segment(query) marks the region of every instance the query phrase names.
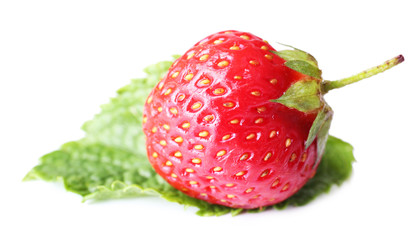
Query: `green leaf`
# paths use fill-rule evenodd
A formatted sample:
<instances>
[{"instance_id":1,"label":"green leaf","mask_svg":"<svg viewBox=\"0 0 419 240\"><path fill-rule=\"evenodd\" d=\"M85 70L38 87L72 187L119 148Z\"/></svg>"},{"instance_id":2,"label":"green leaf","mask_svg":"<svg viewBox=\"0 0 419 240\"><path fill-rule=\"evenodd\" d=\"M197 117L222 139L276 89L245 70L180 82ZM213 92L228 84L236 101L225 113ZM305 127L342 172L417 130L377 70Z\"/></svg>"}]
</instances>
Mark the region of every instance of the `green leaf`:
<instances>
[{"instance_id":1,"label":"green leaf","mask_svg":"<svg viewBox=\"0 0 419 240\"><path fill-rule=\"evenodd\" d=\"M173 202L198 208L197 214L201 216L216 216L227 214L237 215L244 209L235 209L218 205L210 204L204 201L192 198L173 188L154 171L147 159L145 149L145 139L141 125L142 107L147 96L153 87L166 72L172 62L166 61L146 68L147 77L142 79L135 79L128 85L118 90L117 96L108 103L102 106L102 111L91 120L85 123L83 128L86 132L86 137L78 141L66 143L58 150L45 155L40 159L40 163L28 173L24 180L42 179L48 181L62 181L67 190L82 195L84 201L95 201L119 198L138 197L146 195L159 196ZM309 189L304 188L284 203L274 206L278 208L288 205L300 205L311 200L316 196L326 191L334 184L339 184L349 176L353 159L352 150L349 144L335 138L329 137L323 159L319 166L318 173L309 182ZM266 208L248 210L248 212L261 212ZM342 170L340 165L345 166Z\"/></svg>"},{"instance_id":2,"label":"green leaf","mask_svg":"<svg viewBox=\"0 0 419 240\"><path fill-rule=\"evenodd\" d=\"M145 155L145 139L142 130L142 109L145 103L146 98L152 89L165 74L173 61L163 61L146 68L147 78L137 79L132 80L130 84L119 89L116 97L111 99L109 103L101 106L102 111L91 120L85 123L82 128L86 133L85 141L92 143L101 143L108 146L112 146L124 149L131 152Z\"/></svg>"},{"instance_id":3,"label":"green leaf","mask_svg":"<svg viewBox=\"0 0 419 240\"><path fill-rule=\"evenodd\" d=\"M147 184L151 181L149 178L152 171L151 167L146 161L146 156L137 155L112 147L103 145L98 143L94 144L87 143L83 140L76 142L70 142L63 145L60 150L44 155L40 160L40 164L32 169L29 176L37 175L39 178L50 181L54 181L58 179L62 179L66 189L79 194L83 196L95 191L100 186L107 186L116 181L123 181L127 183L140 182ZM144 169L140 173L139 169Z\"/></svg>"}]
</instances>

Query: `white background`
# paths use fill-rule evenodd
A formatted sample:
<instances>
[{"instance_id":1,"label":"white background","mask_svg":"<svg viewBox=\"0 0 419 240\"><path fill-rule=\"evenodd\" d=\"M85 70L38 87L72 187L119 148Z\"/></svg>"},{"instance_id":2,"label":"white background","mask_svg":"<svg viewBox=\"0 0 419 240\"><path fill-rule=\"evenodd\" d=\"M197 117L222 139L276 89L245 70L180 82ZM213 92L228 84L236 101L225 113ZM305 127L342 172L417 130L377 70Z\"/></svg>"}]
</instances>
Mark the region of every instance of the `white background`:
<instances>
[{"instance_id":1,"label":"white background","mask_svg":"<svg viewBox=\"0 0 419 240\"><path fill-rule=\"evenodd\" d=\"M265 239L418 239L418 172L419 168L418 145L418 60L419 52L417 30L419 19L414 1L225 1L105 1L0 1L0 239ZM405 56L406 61L388 72L329 93L326 98L335 111L331 134L350 142L355 148L354 173L349 181L306 206L279 211L272 210L257 214L203 218L196 216L194 207L184 210L182 206L153 197L92 203L81 203L81 196L64 191L61 184L47 183L42 181L20 182L25 174L38 163L38 158L46 153L59 148L62 143L83 137L80 125L98 112L101 104L108 102L118 88L127 84L131 79L143 76L142 69L146 66L161 60L170 59L172 54L183 53L196 42L210 34L229 29L248 31L268 40L290 44L311 53L317 58L325 79L339 79L376 65L401 53Z\"/></svg>"}]
</instances>

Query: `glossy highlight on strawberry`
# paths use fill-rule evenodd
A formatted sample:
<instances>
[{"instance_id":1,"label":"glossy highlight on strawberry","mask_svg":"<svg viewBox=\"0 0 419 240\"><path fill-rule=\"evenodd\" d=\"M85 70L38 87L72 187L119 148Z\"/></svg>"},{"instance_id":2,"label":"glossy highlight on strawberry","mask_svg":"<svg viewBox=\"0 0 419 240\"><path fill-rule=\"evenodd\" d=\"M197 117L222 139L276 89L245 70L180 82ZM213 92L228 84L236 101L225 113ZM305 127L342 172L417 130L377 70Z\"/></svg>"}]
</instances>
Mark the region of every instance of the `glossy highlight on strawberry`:
<instances>
[{"instance_id":1,"label":"glossy highlight on strawberry","mask_svg":"<svg viewBox=\"0 0 419 240\"><path fill-rule=\"evenodd\" d=\"M173 186L188 195L213 203L238 208L254 208L274 204L285 200L302 187L315 173L317 165L316 140L306 149L305 141L308 137L310 129L316 117L316 112L308 113L302 112L270 100L280 98L291 85L308 77L284 65L284 59L273 53L273 47L260 38L249 33L234 31L228 31L214 34L197 43L173 64L165 78L160 81L150 94L145 105L143 129L147 137L147 149L150 162L157 172Z\"/></svg>"}]
</instances>

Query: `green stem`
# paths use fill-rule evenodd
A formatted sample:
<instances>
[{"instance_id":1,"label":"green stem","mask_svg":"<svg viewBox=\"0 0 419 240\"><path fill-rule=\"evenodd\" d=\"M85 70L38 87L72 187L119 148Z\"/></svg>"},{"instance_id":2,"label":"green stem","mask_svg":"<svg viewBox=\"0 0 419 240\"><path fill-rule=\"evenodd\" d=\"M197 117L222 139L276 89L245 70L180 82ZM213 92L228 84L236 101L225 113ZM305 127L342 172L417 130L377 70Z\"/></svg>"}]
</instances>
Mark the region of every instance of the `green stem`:
<instances>
[{"instance_id":1,"label":"green stem","mask_svg":"<svg viewBox=\"0 0 419 240\"><path fill-rule=\"evenodd\" d=\"M398 56L393 58L380 65L377 66L369 69L357 74L347 78L345 78L338 80L332 81L328 81L326 80L321 83L321 90L323 94L324 94L333 89L340 88L349 84L351 84L372 76L385 71L395 66L404 61L404 57L401 55Z\"/></svg>"}]
</instances>

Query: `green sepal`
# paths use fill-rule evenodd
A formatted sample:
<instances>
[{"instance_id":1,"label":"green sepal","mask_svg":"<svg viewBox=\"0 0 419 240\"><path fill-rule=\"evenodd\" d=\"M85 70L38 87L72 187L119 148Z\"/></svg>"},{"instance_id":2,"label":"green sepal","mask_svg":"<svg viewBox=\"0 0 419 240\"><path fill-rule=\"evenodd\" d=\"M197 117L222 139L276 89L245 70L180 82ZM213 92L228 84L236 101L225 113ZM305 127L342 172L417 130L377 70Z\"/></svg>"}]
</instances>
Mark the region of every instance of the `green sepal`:
<instances>
[{"instance_id":1,"label":"green sepal","mask_svg":"<svg viewBox=\"0 0 419 240\"><path fill-rule=\"evenodd\" d=\"M309 63L309 62L301 60L293 60L285 62L285 65L290 68L303 74L319 79L321 79L321 70Z\"/></svg>"},{"instance_id":2,"label":"green sepal","mask_svg":"<svg viewBox=\"0 0 419 240\"><path fill-rule=\"evenodd\" d=\"M280 103L290 108L293 108L303 112L308 112L317 109L321 106L320 91L320 87L319 83L315 80L302 80L297 82L290 86L287 90L280 98L272 100L271 101Z\"/></svg>"},{"instance_id":3,"label":"green sepal","mask_svg":"<svg viewBox=\"0 0 419 240\"><path fill-rule=\"evenodd\" d=\"M293 50L272 51L272 52L285 60L285 65L290 68L303 74L313 77L317 79L321 79L321 71L318 66L316 59L310 54L306 52L299 49L294 48L294 47L282 44L282 45L287 46L293 48Z\"/></svg>"},{"instance_id":4,"label":"green sepal","mask_svg":"<svg viewBox=\"0 0 419 240\"><path fill-rule=\"evenodd\" d=\"M293 48L293 50L288 50L276 51L272 51L276 54L282 58L287 61L298 60L306 61L316 67L318 67L318 65L317 61L312 55L308 53L290 46L286 45L287 46Z\"/></svg>"},{"instance_id":5,"label":"green sepal","mask_svg":"<svg viewBox=\"0 0 419 240\"><path fill-rule=\"evenodd\" d=\"M333 113L332 109L325 102L324 105L321 111L319 111L310 129L309 134L305 143L305 148L308 148L313 142L317 137L317 156L318 156L314 165L312 166L316 166L318 161L320 161L320 160L325 148L327 139L328 139L328 134L330 127L332 119Z\"/></svg>"},{"instance_id":6,"label":"green sepal","mask_svg":"<svg viewBox=\"0 0 419 240\"><path fill-rule=\"evenodd\" d=\"M326 103L320 112L318 113L309 132L309 135L307 139L305 144L305 148L308 148L314 140L319 132L320 132L325 121L330 120L333 113L330 107Z\"/></svg>"}]
</instances>

